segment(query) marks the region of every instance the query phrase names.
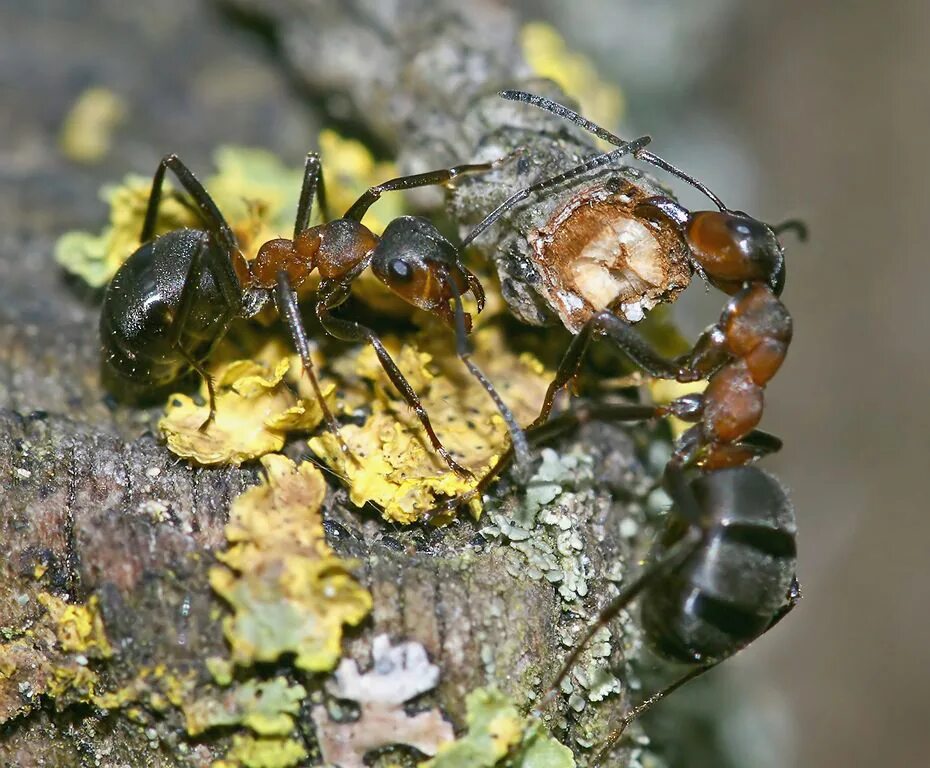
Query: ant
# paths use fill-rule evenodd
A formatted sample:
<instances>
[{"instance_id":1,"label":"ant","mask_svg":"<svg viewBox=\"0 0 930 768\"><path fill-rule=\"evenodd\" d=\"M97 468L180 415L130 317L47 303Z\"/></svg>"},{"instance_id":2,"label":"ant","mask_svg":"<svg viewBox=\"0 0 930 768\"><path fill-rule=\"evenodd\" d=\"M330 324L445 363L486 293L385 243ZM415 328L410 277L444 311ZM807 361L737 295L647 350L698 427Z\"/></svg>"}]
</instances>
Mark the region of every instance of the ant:
<instances>
[{"instance_id":1,"label":"ant","mask_svg":"<svg viewBox=\"0 0 930 768\"><path fill-rule=\"evenodd\" d=\"M781 440L755 428L762 417L764 387L779 369L792 337L792 319L779 297L786 281L784 251L776 235L792 229L804 240L808 234L803 223L792 219L772 228L741 211L732 211L705 185L640 145L629 153L686 181L709 197L719 210L691 212L669 197L649 197L635 209L646 221L669 220L687 244L694 269L707 281L731 296L718 322L703 332L689 354L672 361L660 355L626 322L608 308L593 314L572 339L547 390L540 414L529 429L547 422L557 394L577 376L584 355L594 338L608 335L631 361L652 377L688 382L709 379L705 392L682 396L666 405L653 407L650 415L657 418L671 415L695 424L677 442L671 462L682 469L694 465L709 469L740 466L780 449ZM501 98L527 103L570 121L618 147L628 147L627 142L563 105L531 93L507 90L500 93ZM471 231L467 243L490 226L498 216L537 189L548 188L614 160L616 149L514 194ZM453 510L486 491L512 459L505 453L472 489L437 506L424 517L425 521Z\"/></svg>"},{"instance_id":2,"label":"ant","mask_svg":"<svg viewBox=\"0 0 930 768\"><path fill-rule=\"evenodd\" d=\"M731 296L718 322L703 332L689 354L673 361L661 357L625 322L608 309L594 314L574 337L547 392L538 422L548 419L556 394L576 376L583 356L594 337L607 334L631 360L651 376L687 382L709 379L704 393L687 395L655 409L655 416L671 415L695 424L680 439L671 460L682 468L696 463L707 469L740 466L777 449L776 441L754 430L762 417L765 386L781 366L792 337L792 319L780 297L785 281L785 253L776 235L792 229L804 240L807 234L804 224L793 219L772 227L742 212L729 209L708 187L651 152L639 148L633 156L673 174L702 191L719 210L691 212L669 197L649 197L636 210L646 220L664 219L675 226L686 243L695 270L711 284ZM502 91L501 98L527 103L566 119L614 145L624 144L622 139L561 104L523 91Z\"/></svg>"},{"instance_id":3,"label":"ant","mask_svg":"<svg viewBox=\"0 0 930 768\"><path fill-rule=\"evenodd\" d=\"M796 574L796 523L794 510L781 484L773 476L749 464L699 473L690 480L683 469L671 463L666 470L664 483L673 503L663 536L653 545L649 565L600 612L566 659L557 676L535 707L537 714L555 698L563 682L594 635L641 595L641 619L647 642L664 658L694 667L626 712L602 745L592 764L601 766L630 723L669 694L724 661L777 625L797 604L802 596ZM631 417L642 417L634 410Z\"/></svg>"},{"instance_id":4,"label":"ant","mask_svg":"<svg viewBox=\"0 0 930 768\"><path fill-rule=\"evenodd\" d=\"M138 248L119 269L105 292L100 324L105 364L121 380L152 386L168 384L193 368L207 384L210 413L199 429L206 430L216 415L215 385L204 364L235 318L252 318L272 300L298 352L328 426L347 455L352 455L340 434L337 421L326 404L312 365L308 338L299 310L296 291L317 268L320 277L314 310L323 329L338 340L370 342L391 381L417 415L434 449L457 476L472 477L471 473L457 463L436 435L425 408L375 332L356 321L335 317L332 311L348 298L352 284L367 268L402 300L437 317L455 330L457 355L492 398L507 425L519 468L529 464L529 450L521 428L486 376L471 359L467 335L471 329L471 315L463 310L462 295L470 291L480 312L484 305L484 291L477 277L461 262L460 251L429 220L406 215L392 220L379 238L360 222L369 208L385 192L449 183L460 174L489 171L505 160L471 164L395 178L366 190L341 218L329 219L318 154L308 154L292 238L277 238L264 243L251 263L243 258L232 230L202 184L176 155L164 156L155 172ZM205 228L175 230L153 239L165 174L171 170L197 209ZM650 137L641 137L560 176L529 188L489 216L484 227L532 192L548 188L648 144ZM316 199L327 220L321 225L309 226L312 204ZM479 233L471 233L463 243L470 243Z\"/></svg>"},{"instance_id":5,"label":"ant","mask_svg":"<svg viewBox=\"0 0 930 768\"><path fill-rule=\"evenodd\" d=\"M780 297L785 281L784 251L776 235L792 229L804 240L808 232L802 223L792 219L772 228L741 211L731 211L707 186L641 146L630 152L633 156L680 177L709 197L719 210L691 212L669 197L650 197L635 208L646 221L665 220L674 224L687 245L694 268L704 279L731 296L718 322L704 331L688 355L673 361L659 355L632 327L608 308L593 314L573 338L548 389L539 415L530 427L544 423L551 414L556 395L574 379L590 343L600 335L608 335L632 362L653 377L688 382L709 379L704 393L685 395L652 410L652 417L672 415L694 424L678 441L671 461L682 468L696 464L709 469L743 465L780 448L780 440L755 428L762 416L764 387L779 369L791 340L793 322ZM570 121L620 148L628 143L563 105L531 93L508 90L500 92L501 98L527 103ZM448 501L431 511L425 519L453 510L486 490L511 460L504 454L473 489ZM585 173L593 161L589 161L534 187L548 186ZM489 227L498 213L497 209L473 229L471 237ZM521 190L510 197L501 207L526 198L529 190Z\"/></svg>"}]
</instances>

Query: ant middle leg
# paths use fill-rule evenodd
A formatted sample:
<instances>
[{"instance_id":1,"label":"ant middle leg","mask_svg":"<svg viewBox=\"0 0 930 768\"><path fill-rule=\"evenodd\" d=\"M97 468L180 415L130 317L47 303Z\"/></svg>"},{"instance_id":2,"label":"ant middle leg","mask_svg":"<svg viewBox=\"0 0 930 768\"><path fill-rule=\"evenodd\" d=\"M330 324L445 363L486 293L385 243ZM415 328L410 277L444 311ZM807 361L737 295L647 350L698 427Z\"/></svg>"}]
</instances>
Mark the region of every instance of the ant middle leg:
<instances>
[{"instance_id":1,"label":"ant middle leg","mask_svg":"<svg viewBox=\"0 0 930 768\"><path fill-rule=\"evenodd\" d=\"M659 355L631 326L608 310L603 310L590 318L572 340L559 365L555 376L548 389L539 415L531 426L536 426L546 421L551 413L556 395L576 376L585 353L593 340L599 335L608 335L629 359L652 377L666 379L677 379L683 370L680 365Z\"/></svg>"},{"instance_id":2,"label":"ant middle leg","mask_svg":"<svg viewBox=\"0 0 930 768\"><path fill-rule=\"evenodd\" d=\"M338 303L339 290L343 287L337 285L335 290L328 295L324 293L317 302L316 309L317 316L324 329L334 337L346 341L363 341L372 345L384 370L391 381L409 406L414 410L434 449L455 474L466 479L475 478L471 472L457 463L436 434L426 410L415 391L394 361L380 339L374 331L357 322L334 317L331 312L332 306Z\"/></svg>"}]
</instances>

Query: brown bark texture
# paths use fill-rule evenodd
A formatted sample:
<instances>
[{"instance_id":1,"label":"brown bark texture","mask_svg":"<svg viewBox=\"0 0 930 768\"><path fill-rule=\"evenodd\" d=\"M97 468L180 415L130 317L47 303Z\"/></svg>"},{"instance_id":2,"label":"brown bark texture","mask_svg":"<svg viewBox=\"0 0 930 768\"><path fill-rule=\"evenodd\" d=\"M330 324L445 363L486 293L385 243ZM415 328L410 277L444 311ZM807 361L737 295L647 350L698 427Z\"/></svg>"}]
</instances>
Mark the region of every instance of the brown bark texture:
<instances>
[{"instance_id":1,"label":"brown bark texture","mask_svg":"<svg viewBox=\"0 0 930 768\"><path fill-rule=\"evenodd\" d=\"M316 128L327 119L352 127L411 172L500 156L529 146L528 159L502 168L498 187L470 179L458 186L447 210L463 231L512 191L594 153L590 138L529 108L518 112L495 97L499 88L527 85L513 13L497 3L244 0L218 5L180 2L129 4L99 0L78 6L13 1L0 9L0 57L6 125L0 173L0 644L31 637L17 670L0 681L0 766L206 766L228 747L230 732L219 729L188 739L176 709L127 713L53 699L40 672L57 651L41 630L39 593L50 593L76 605L97 599L113 656L91 660L103 686L115 691L157 664L206 682L205 658L227 653L218 618L223 610L205 575L220 547L230 499L259 478L256 467L197 469L175 459L159 442L152 426L159 407L116 402L100 384L97 327L100 297L65 277L51 259L55 238L70 227L94 228L104 219L97 188L131 170L148 174L162 154L173 150L201 168L215 143L263 144L295 159L312 147ZM339 553L362 561L359 576L375 598L371 617L343 641L344 655L366 667L374 635L421 642L441 672L439 687L422 701L440 707L459 729L463 724L465 694L479 686L496 685L525 706L554 674L570 640L615 588L607 577L627 574L648 543L646 490L663 464L649 428L594 424L553 444L557 457L582 444L584 457L566 510L582 545L587 588L567 609L556 584L528 575L526 555L465 518L444 529L399 529L348 503L345 492L333 483L325 508L330 543ZM505 219L479 245L498 267L508 300L520 318L537 325L555 320L526 257L528 235L579 187L532 202ZM79 168L56 152L56 136L63 114L84 87L102 82L130 101L132 111L104 161ZM566 696L550 724L585 765L586 747L628 703L623 657L640 646L634 621L617 624L609 658L620 672L621 692L566 717ZM517 508L521 489L505 480L495 491L503 517ZM318 764L308 701L298 718L311 764ZM321 683L282 664L269 670L317 690ZM639 759L629 744L615 754L618 766ZM396 753L391 759L410 761L412 753Z\"/></svg>"}]
</instances>

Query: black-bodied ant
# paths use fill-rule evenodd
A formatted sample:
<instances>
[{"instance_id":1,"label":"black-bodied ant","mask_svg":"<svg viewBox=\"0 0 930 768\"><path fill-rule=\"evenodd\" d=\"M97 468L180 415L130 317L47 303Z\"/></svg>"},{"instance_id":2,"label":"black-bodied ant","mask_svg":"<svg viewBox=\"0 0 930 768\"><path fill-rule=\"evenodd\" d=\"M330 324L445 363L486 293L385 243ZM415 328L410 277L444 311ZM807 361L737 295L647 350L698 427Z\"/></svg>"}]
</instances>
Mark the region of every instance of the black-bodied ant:
<instances>
[{"instance_id":1,"label":"black-bodied ant","mask_svg":"<svg viewBox=\"0 0 930 768\"><path fill-rule=\"evenodd\" d=\"M538 713L556 697L562 683L594 636L636 598L641 597L640 615L647 642L663 657L694 667L626 712L602 745L592 765L605 765L608 755L630 723L670 693L713 668L767 632L795 607L801 596L796 574L796 524L794 511L780 483L771 475L749 464L699 473L690 478L682 468L670 463L665 474L665 486L674 504L669 511L665 531L653 547L648 565L600 613L583 634L535 708ZM646 414L643 406L629 406L626 413L612 413L612 418L642 419Z\"/></svg>"},{"instance_id":2,"label":"black-bodied ant","mask_svg":"<svg viewBox=\"0 0 930 768\"><path fill-rule=\"evenodd\" d=\"M174 154L164 157L155 173L140 239L142 244L119 269L105 292L100 327L105 362L118 378L144 385L161 386L194 368L207 384L210 414L200 428L205 430L216 415L215 385L203 365L234 319L252 317L273 300L288 329L330 430L339 438L338 424L326 404L313 370L308 339L300 314L296 291L317 268L320 278L314 310L324 330L338 339L370 342L392 382L415 412L434 449L457 475L471 477L454 459L436 435L424 406L374 331L355 321L336 317L331 312L348 298L353 281L370 267L377 278L406 302L439 318L455 329L457 354L490 395L507 424L519 467L528 465L529 453L523 432L489 380L471 360L467 337L472 317L463 310L462 295L471 291L480 312L484 303L484 290L475 275L461 262L460 251L425 218L404 215L392 221L379 238L360 222L367 210L385 192L448 183L461 174L491 170L501 161L473 164L392 179L365 192L342 217L316 226L308 226L314 198L326 214L326 204L319 157L311 153L307 158L293 236L265 242L252 263L242 257L232 230L200 182ZM205 228L176 230L153 239L165 173L170 168L199 212ZM558 177L530 188L526 194L548 188L648 144L645 136ZM493 221L522 199L515 197L488 218ZM343 452L351 454L340 436Z\"/></svg>"}]
</instances>

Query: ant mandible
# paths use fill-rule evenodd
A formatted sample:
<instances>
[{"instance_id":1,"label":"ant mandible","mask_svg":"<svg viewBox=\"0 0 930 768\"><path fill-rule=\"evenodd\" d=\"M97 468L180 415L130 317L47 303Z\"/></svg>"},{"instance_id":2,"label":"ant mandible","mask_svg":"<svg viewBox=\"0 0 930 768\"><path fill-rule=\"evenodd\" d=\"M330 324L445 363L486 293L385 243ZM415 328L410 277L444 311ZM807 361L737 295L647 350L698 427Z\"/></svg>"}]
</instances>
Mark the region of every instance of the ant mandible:
<instances>
[{"instance_id":1,"label":"ant mandible","mask_svg":"<svg viewBox=\"0 0 930 768\"><path fill-rule=\"evenodd\" d=\"M272 299L288 330L328 425L347 455L352 455L340 434L338 424L325 402L312 365L308 338L300 315L296 291L317 268L321 277L314 309L323 329L338 339L370 342L392 382L415 412L434 449L457 475L471 477L441 443L419 398L374 331L353 320L334 317L331 311L345 301L353 283L369 266L378 279L407 303L430 313L455 329L457 354L494 401L508 427L519 468L529 464L529 451L521 428L488 379L472 360L467 338L472 317L463 310L462 295L470 290L481 312L485 294L476 276L461 262L460 251L423 217L405 216L392 220L380 238L360 222L367 210L385 192L448 183L462 173L488 171L503 161L463 165L393 179L369 189L338 220L328 218L319 156L312 152L307 157L292 239L278 238L264 243L252 263L246 261L226 220L202 185L176 154L163 157L154 176L138 248L121 266L106 290L100 324L105 363L119 379L156 387L173 381L192 368L208 384L209 414L200 429L205 430L216 416L215 384L203 365L234 319L254 317ZM153 239L165 174L170 168L196 207L205 228L176 230ZM649 138L643 136L562 175L523 191L528 196L648 144ZM313 200L317 200L328 221L311 228L309 222ZM487 218L492 221L524 198L515 196Z\"/></svg>"}]
</instances>

